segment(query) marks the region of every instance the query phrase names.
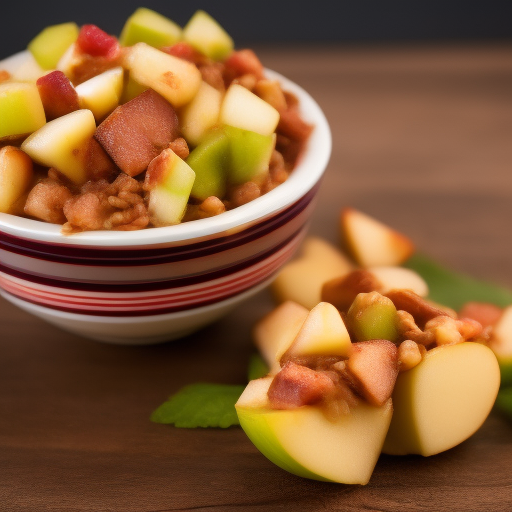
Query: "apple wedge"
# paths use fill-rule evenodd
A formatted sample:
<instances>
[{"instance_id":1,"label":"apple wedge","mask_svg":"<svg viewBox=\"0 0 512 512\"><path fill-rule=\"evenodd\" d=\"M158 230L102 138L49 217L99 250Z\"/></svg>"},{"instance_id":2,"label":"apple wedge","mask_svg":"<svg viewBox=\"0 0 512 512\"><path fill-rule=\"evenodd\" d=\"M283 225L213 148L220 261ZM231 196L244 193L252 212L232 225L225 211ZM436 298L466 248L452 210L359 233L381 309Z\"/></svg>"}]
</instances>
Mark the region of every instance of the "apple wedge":
<instances>
[{"instance_id":1,"label":"apple wedge","mask_svg":"<svg viewBox=\"0 0 512 512\"><path fill-rule=\"evenodd\" d=\"M12 146L6 146L0 149L0 213L11 213L15 204L28 190L32 182L33 174L33 167L31 159L24 152L17 148Z\"/></svg>"},{"instance_id":2,"label":"apple wedge","mask_svg":"<svg viewBox=\"0 0 512 512\"><path fill-rule=\"evenodd\" d=\"M46 120L45 114L42 102L36 85L31 83L13 82L8 82L0 83L0 140L13 140L27 135L39 129L45 124Z\"/></svg>"},{"instance_id":3,"label":"apple wedge","mask_svg":"<svg viewBox=\"0 0 512 512\"><path fill-rule=\"evenodd\" d=\"M268 397L268 391L272 381L271 377L251 381L236 404L236 409L242 428L256 447L271 461L287 471L299 476L317 480L336 482L348 484L367 484L380 454L392 414L392 405L389 399L381 408L362 403L352 408L349 414L343 415L333 421L328 419L320 407L314 406L303 406L295 409L277 410L270 408Z\"/></svg>"},{"instance_id":4,"label":"apple wedge","mask_svg":"<svg viewBox=\"0 0 512 512\"><path fill-rule=\"evenodd\" d=\"M304 242L302 248L302 254L296 259L284 266L272 284L272 290L276 298L280 302L291 300L300 304L310 310L322 300L321 295L322 286L327 281L347 274L352 270L353 266L340 250L328 242L316 237L308 237Z\"/></svg>"},{"instance_id":5,"label":"apple wedge","mask_svg":"<svg viewBox=\"0 0 512 512\"><path fill-rule=\"evenodd\" d=\"M438 347L427 352L421 363L409 370L399 374L392 397L394 410L393 416L383 449L384 453L395 455L416 454L430 456L447 450L466 440L478 430L490 413L497 395L500 383L500 373L498 363L491 349L477 342L465 342L454 345Z\"/></svg>"},{"instance_id":6,"label":"apple wedge","mask_svg":"<svg viewBox=\"0 0 512 512\"><path fill-rule=\"evenodd\" d=\"M377 220L353 208L346 208L341 211L340 220L342 235L355 260L362 266L367 267L400 265L414 253L414 246L410 239Z\"/></svg>"},{"instance_id":7,"label":"apple wedge","mask_svg":"<svg viewBox=\"0 0 512 512\"><path fill-rule=\"evenodd\" d=\"M141 42L127 49L123 61L124 67L129 70L132 78L141 85L151 88L160 94L175 107L183 106L193 99L202 84L202 77L198 68L192 63L165 53L145 43Z\"/></svg>"},{"instance_id":8,"label":"apple wedge","mask_svg":"<svg viewBox=\"0 0 512 512\"><path fill-rule=\"evenodd\" d=\"M33 161L47 167L53 167L69 178L75 185L82 185L88 178L86 167L89 142L96 130L95 118L90 110L78 110L49 122L31 135L23 142L21 149L31 157Z\"/></svg>"}]
</instances>

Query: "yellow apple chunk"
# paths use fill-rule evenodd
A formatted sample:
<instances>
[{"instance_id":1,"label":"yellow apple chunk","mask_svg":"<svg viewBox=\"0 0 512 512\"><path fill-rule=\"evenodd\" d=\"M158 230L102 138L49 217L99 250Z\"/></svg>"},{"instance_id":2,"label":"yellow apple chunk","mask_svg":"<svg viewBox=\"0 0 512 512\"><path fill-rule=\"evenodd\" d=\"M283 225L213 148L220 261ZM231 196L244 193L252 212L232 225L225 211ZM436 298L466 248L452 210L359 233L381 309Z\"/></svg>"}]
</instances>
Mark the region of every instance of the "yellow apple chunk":
<instances>
[{"instance_id":1,"label":"yellow apple chunk","mask_svg":"<svg viewBox=\"0 0 512 512\"><path fill-rule=\"evenodd\" d=\"M352 344L345 324L338 310L332 305L326 302L321 302L310 311L293 342L287 351L285 356L305 356L316 355L348 357Z\"/></svg>"},{"instance_id":2,"label":"yellow apple chunk","mask_svg":"<svg viewBox=\"0 0 512 512\"><path fill-rule=\"evenodd\" d=\"M191 101L199 89L202 82L202 77L200 72L194 64L183 59L167 54L144 43L140 42L131 47L127 52L124 58L124 67L130 71L130 76L137 82L154 90L166 99L175 107L179 107Z\"/></svg>"},{"instance_id":3,"label":"yellow apple chunk","mask_svg":"<svg viewBox=\"0 0 512 512\"><path fill-rule=\"evenodd\" d=\"M0 149L0 213L11 213L14 205L28 190L31 184L33 176L33 167L31 159L24 152L13 146L6 146Z\"/></svg>"},{"instance_id":4,"label":"yellow apple chunk","mask_svg":"<svg viewBox=\"0 0 512 512\"><path fill-rule=\"evenodd\" d=\"M465 342L459 344L437 347L427 352L421 363L412 369L399 374L392 397L394 409L393 417L383 449L384 453L395 455L416 454L430 456L447 450L466 440L478 430L490 413L497 395L500 383L500 372L496 358L492 351L484 345L474 342Z\"/></svg>"},{"instance_id":5,"label":"yellow apple chunk","mask_svg":"<svg viewBox=\"0 0 512 512\"><path fill-rule=\"evenodd\" d=\"M123 70L120 66L106 71L82 83L75 88L82 108L91 110L96 120L100 122L118 106L123 90Z\"/></svg>"},{"instance_id":6,"label":"yellow apple chunk","mask_svg":"<svg viewBox=\"0 0 512 512\"><path fill-rule=\"evenodd\" d=\"M42 102L36 85L31 83L13 82L0 83L0 140L5 139L15 139L29 134L39 129L45 124L46 120L45 114Z\"/></svg>"},{"instance_id":7,"label":"yellow apple chunk","mask_svg":"<svg viewBox=\"0 0 512 512\"><path fill-rule=\"evenodd\" d=\"M292 301L286 301L270 312L256 324L253 330L253 336L256 345L269 367L271 375L277 373L280 369L280 360L283 354L290 346L297 335L309 313L307 309L299 304Z\"/></svg>"},{"instance_id":8,"label":"yellow apple chunk","mask_svg":"<svg viewBox=\"0 0 512 512\"><path fill-rule=\"evenodd\" d=\"M88 144L96 129L95 119L91 111L82 109L63 116L47 123L41 128L28 137L23 143L21 147L35 162L47 167L53 167L65 175L74 183L78 185L85 183L88 178L86 170Z\"/></svg>"},{"instance_id":9,"label":"yellow apple chunk","mask_svg":"<svg viewBox=\"0 0 512 512\"><path fill-rule=\"evenodd\" d=\"M424 279L416 272L407 268L395 266L382 266L378 267L371 267L368 269L377 279L380 283L382 287L379 291L384 294L393 289L409 290L422 297L426 297L429 292L428 286Z\"/></svg>"},{"instance_id":10,"label":"yellow apple chunk","mask_svg":"<svg viewBox=\"0 0 512 512\"><path fill-rule=\"evenodd\" d=\"M319 238L309 237L304 242L301 256L297 259L284 266L272 285L273 293L279 302L291 300L300 304L310 310L321 301L321 293L322 287L325 282L349 273L353 267L344 254L331 244Z\"/></svg>"},{"instance_id":11,"label":"yellow apple chunk","mask_svg":"<svg viewBox=\"0 0 512 512\"><path fill-rule=\"evenodd\" d=\"M264 378L251 381L237 403L236 408L240 423L245 432L253 443L267 458L280 467L293 474L311 479L349 484L365 484L369 481L381 451L391 418L393 409L390 399L381 407L371 406L362 402L335 420L328 419L319 406L303 406L295 409L275 410L269 408L267 394L272 378Z\"/></svg>"}]
</instances>

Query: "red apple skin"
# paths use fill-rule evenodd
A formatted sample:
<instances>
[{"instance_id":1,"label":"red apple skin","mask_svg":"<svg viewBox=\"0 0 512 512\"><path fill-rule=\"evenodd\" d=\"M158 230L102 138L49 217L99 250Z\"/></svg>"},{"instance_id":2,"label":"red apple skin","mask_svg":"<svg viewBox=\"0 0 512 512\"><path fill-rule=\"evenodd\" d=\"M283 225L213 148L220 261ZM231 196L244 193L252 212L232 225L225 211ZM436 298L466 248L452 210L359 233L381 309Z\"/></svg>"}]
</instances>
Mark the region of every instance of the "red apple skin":
<instances>
[{"instance_id":1,"label":"red apple skin","mask_svg":"<svg viewBox=\"0 0 512 512\"><path fill-rule=\"evenodd\" d=\"M207 60L206 57L188 43L184 41L180 41L171 46L163 47L160 50L164 52L176 57L184 59L197 65L203 63Z\"/></svg>"},{"instance_id":2,"label":"red apple skin","mask_svg":"<svg viewBox=\"0 0 512 512\"><path fill-rule=\"evenodd\" d=\"M459 318L469 318L475 320L481 324L483 328L495 325L501 317L503 309L493 304L480 302L467 302L459 312Z\"/></svg>"},{"instance_id":3,"label":"red apple skin","mask_svg":"<svg viewBox=\"0 0 512 512\"><path fill-rule=\"evenodd\" d=\"M62 71L56 70L39 78L36 83L44 108L47 121L52 120L77 110L80 108L78 95L75 89L69 80Z\"/></svg>"},{"instance_id":4,"label":"red apple skin","mask_svg":"<svg viewBox=\"0 0 512 512\"><path fill-rule=\"evenodd\" d=\"M112 60L117 58L120 52L120 48L117 40L115 37L108 34L95 25L89 24L91 25L85 25L81 28L76 42L78 49L82 52L95 57L105 57Z\"/></svg>"},{"instance_id":5,"label":"red apple skin","mask_svg":"<svg viewBox=\"0 0 512 512\"><path fill-rule=\"evenodd\" d=\"M264 76L264 68L261 62L255 53L249 49L241 49L243 50L234 51L225 62L225 68L226 78L228 82L232 81L234 78L249 74L254 75L258 79L262 79Z\"/></svg>"},{"instance_id":6,"label":"red apple skin","mask_svg":"<svg viewBox=\"0 0 512 512\"><path fill-rule=\"evenodd\" d=\"M177 115L173 107L162 97L152 90L148 89L132 100L116 108L97 128L94 137L99 142L115 163L121 170L130 176L135 176L146 170L150 162L179 135L179 123Z\"/></svg>"}]
</instances>

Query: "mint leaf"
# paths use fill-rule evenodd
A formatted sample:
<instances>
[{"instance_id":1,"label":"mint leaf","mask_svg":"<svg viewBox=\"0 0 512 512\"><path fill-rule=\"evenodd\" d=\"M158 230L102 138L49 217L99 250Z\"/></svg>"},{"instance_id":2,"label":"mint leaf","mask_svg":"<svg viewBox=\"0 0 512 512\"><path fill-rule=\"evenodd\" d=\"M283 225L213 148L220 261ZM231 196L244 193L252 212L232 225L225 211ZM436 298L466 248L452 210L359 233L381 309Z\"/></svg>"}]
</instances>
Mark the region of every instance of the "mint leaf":
<instances>
[{"instance_id":1,"label":"mint leaf","mask_svg":"<svg viewBox=\"0 0 512 512\"><path fill-rule=\"evenodd\" d=\"M150 419L155 423L173 424L179 428L217 427L226 428L239 423L234 405L246 386L238 385L227 385L204 383L198 383L186 386L172 396L152 413Z\"/></svg>"},{"instance_id":2,"label":"mint leaf","mask_svg":"<svg viewBox=\"0 0 512 512\"><path fill-rule=\"evenodd\" d=\"M512 388L507 388L502 390L498 394L495 405L495 408L506 416L512 421Z\"/></svg>"},{"instance_id":3,"label":"mint leaf","mask_svg":"<svg viewBox=\"0 0 512 512\"><path fill-rule=\"evenodd\" d=\"M269 368L267 364L262 357L258 354L252 354L249 360L248 371L248 381L264 377L269 373Z\"/></svg>"},{"instance_id":4,"label":"mint leaf","mask_svg":"<svg viewBox=\"0 0 512 512\"><path fill-rule=\"evenodd\" d=\"M478 280L461 273L458 273L446 268L425 256L420 254L416 254L407 261L404 266L416 271L424 278L430 289L429 298L436 302L443 304L452 308L458 310L468 301L488 302L496 305L502 307L512 304L512 291L502 287L484 281Z\"/></svg>"}]
</instances>

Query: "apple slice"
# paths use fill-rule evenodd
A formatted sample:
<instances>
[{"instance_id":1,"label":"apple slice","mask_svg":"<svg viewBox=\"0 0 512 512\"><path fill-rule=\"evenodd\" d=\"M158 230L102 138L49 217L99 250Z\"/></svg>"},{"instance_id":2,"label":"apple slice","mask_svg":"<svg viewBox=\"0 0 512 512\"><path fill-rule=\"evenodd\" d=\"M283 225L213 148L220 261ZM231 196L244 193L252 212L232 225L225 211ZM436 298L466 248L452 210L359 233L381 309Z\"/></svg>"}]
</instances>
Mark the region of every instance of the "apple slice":
<instances>
[{"instance_id":1,"label":"apple slice","mask_svg":"<svg viewBox=\"0 0 512 512\"><path fill-rule=\"evenodd\" d=\"M279 112L269 104L241 85L232 83L226 92L221 106L220 117L220 123L251 131L264 135L270 135L275 132L279 119Z\"/></svg>"},{"instance_id":2,"label":"apple slice","mask_svg":"<svg viewBox=\"0 0 512 512\"><path fill-rule=\"evenodd\" d=\"M187 42L203 54L214 60L224 60L233 50L234 44L232 39L226 32L212 17L202 10L198 10L190 19L183 30L183 40Z\"/></svg>"},{"instance_id":3,"label":"apple slice","mask_svg":"<svg viewBox=\"0 0 512 512\"><path fill-rule=\"evenodd\" d=\"M454 345L438 347L427 352L422 361L412 369L399 374L392 397L394 410L393 417L383 449L384 453L395 455L416 454L430 456L452 448L467 439L477 431L490 413L497 395L500 383L500 375L498 363L491 349L481 344L473 342L464 342Z\"/></svg>"},{"instance_id":4,"label":"apple slice","mask_svg":"<svg viewBox=\"0 0 512 512\"><path fill-rule=\"evenodd\" d=\"M493 329L490 345L498 360L502 375L503 383L512 383L512 306L508 306L503 311Z\"/></svg>"},{"instance_id":5,"label":"apple slice","mask_svg":"<svg viewBox=\"0 0 512 512\"><path fill-rule=\"evenodd\" d=\"M82 108L91 110L95 118L99 123L119 105L123 89L123 76L124 72L122 67L117 67L106 71L82 83L75 88L78 95L81 107Z\"/></svg>"},{"instance_id":6,"label":"apple slice","mask_svg":"<svg viewBox=\"0 0 512 512\"><path fill-rule=\"evenodd\" d=\"M207 131L211 128L218 122L223 93L222 92L203 81L196 95L189 104L183 107L179 114L182 133L184 137L190 145L197 146L203 139Z\"/></svg>"},{"instance_id":7,"label":"apple slice","mask_svg":"<svg viewBox=\"0 0 512 512\"><path fill-rule=\"evenodd\" d=\"M27 192L32 182L33 174L33 167L31 159L24 152L17 148L12 146L6 146L0 149L0 213L12 213L13 207L18 200Z\"/></svg>"},{"instance_id":8,"label":"apple slice","mask_svg":"<svg viewBox=\"0 0 512 512\"><path fill-rule=\"evenodd\" d=\"M69 178L74 183L81 186L88 178L86 170L86 160L88 144L96 129L94 117L91 111L82 109L58 118L47 123L41 128L28 137L23 143L21 147L35 162L47 167L53 167Z\"/></svg>"},{"instance_id":9,"label":"apple slice","mask_svg":"<svg viewBox=\"0 0 512 512\"><path fill-rule=\"evenodd\" d=\"M78 39L79 29L75 23L70 22L47 27L34 38L28 45L28 49L42 68L46 70L55 69L59 60L70 46Z\"/></svg>"},{"instance_id":10,"label":"apple slice","mask_svg":"<svg viewBox=\"0 0 512 512\"><path fill-rule=\"evenodd\" d=\"M321 290L324 283L330 280L347 274L353 269L352 265L340 250L323 239L315 237L308 237L304 242L302 248L302 254L295 260L284 266L272 284L272 290L276 298L280 302L291 300L300 304L310 310L321 301Z\"/></svg>"},{"instance_id":11,"label":"apple slice","mask_svg":"<svg viewBox=\"0 0 512 512\"><path fill-rule=\"evenodd\" d=\"M156 49L141 41L127 50L123 60L124 67L129 70L133 79L140 84L151 88L160 94L175 107L180 107L192 100L201 86L202 78L200 71L194 64Z\"/></svg>"},{"instance_id":12,"label":"apple slice","mask_svg":"<svg viewBox=\"0 0 512 512\"><path fill-rule=\"evenodd\" d=\"M340 220L342 235L356 261L362 266L367 267L400 265L414 253L414 246L410 239L377 220L363 213L352 208L344 208L341 213Z\"/></svg>"},{"instance_id":13,"label":"apple slice","mask_svg":"<svg viewBox=\"0 0 512 512\"><path fill-rule=\"evenodd\" d=\"M286 301L270 312L256 324L253 330L253 337L256 345L265 361L268 365L270 374L276 374L280 369L280 360L285 351L291 346L305 320L309 316L309 311L304 307L292 301Z\"/></svg>"},{"instance_id":14,"label":"apple slice","mask_svg":"<svg viewBox=\"0 0 512 512\"><path fill-rule=\"evenodd\" d=\"M328 481L350 484L367 484L380 454L392 414L392 405L390 400L380 407L375 407L362 402L350 409L350 413L342 415L334 421L328 419L319 406L303 406L295 409L277 410L270 408L267 394L273 377L251 380L235 406L242 428L254 444L267 458L280 467L296 475L317 480Z\"/></svg>"},{"instance_id":15,"label":"apple slice","mask_svg":"<svg viewBox=\"0 0 512 512\"><path fill-rule=\"evenodd\" d=\"M286 359L295 357L316 355L323 356L333 356L348 357L351 351L352 344L347 330L339 312L333 305L325 302L319 302L309 313L302 325L291 345L283 356Z\"/></svg>"},{"instance_id":16,"label":"apple slice","mask_svg":"<svg viewBox=\"0 0 512 512\"><path fill-rule=\"evenodd\" d=\"M143 42L153 47L158 48L172 45L181 39L182 31L180 26L168 18L152 10L145 8L138 8L127 20L122 30L119 42L123 46L131 46L139 42Z\"/></svg>"},{"instance_id":17,"label":"apple slice","mask_svg":"<svg viewBox=\"0 0 512 512\"><path fill-rule=\"evenodd\" d=\"M154 226L166 226L180 223L185 212L188 201L195 177L194 171L170 149L165 149L150 163L146 173L144 188L149 192L149 202L148 209L151 221Z\"/></svg>"},{"instance_id":18,"label":"apple slice","mask_svg":"<svg viewBox=\"0 0 512 512\"><path fill-rule=\"evenodd\" d=\"M0 83L0 140L12 140L23 137L39 129L45 124L46 120L45 114L42 102L36 85L31 83L9 82Z\"/></svg>"}]
</instances>

